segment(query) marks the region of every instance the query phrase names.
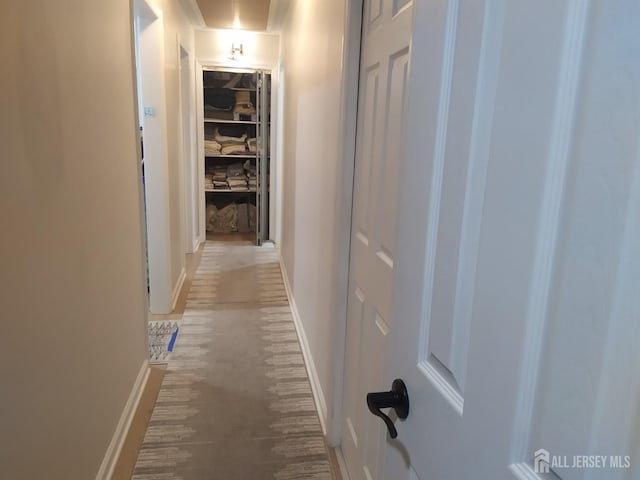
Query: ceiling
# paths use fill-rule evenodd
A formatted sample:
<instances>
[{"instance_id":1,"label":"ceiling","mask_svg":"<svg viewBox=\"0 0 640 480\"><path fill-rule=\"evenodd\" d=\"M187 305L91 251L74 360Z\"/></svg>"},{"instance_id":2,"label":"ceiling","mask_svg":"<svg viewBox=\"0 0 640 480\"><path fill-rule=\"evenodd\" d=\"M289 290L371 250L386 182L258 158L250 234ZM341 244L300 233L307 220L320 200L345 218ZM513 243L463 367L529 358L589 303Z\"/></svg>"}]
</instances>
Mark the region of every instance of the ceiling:
<instances>
[{"instance_id":1,"label":"ceiling","mask_svg":"<svg viewBox=\"0 0 640 480\"><path fill-rule=\"evenodd\" d=\"M221 29L237 29L259 31L267 30L269 19L269 13L271 0L196 0L198 6L207 27Z\"/></svg>"}]
</instances>

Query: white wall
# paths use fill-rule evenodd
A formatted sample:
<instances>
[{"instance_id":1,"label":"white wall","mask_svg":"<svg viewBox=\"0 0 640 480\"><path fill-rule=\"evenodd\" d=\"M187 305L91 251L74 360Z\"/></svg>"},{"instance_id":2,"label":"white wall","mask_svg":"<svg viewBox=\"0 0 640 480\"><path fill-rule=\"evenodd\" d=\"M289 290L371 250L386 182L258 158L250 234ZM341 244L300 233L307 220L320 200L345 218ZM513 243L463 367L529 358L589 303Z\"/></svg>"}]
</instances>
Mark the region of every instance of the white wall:
<instances>
[{"instance_id":1,"label":"white wall","mask_svg":"<svg viewBox=\"0 0 640 480\"><path fill-rule=\"evenodd\" d=\"M10 0L4 3L0 24L0 95L2 106L0 113L0 225L0 303L2 310L0 376L2 383L0 422L0 478L16 480L48 479L52 480L91 479L96 475L138 373L146 358L146 306L143 271L140 180L138 172L130 9L129 1L71 0L64 2Z\"/></svg>"},{"instance_id":2,"label":"white wall","mask_svg":"<svg viewBox=\"0 0 640 480\"><path fill-rule=\"evenodd\" d=\"M147 193L151 288L150 312L158 314L170 313L185 274L185 252L193 250L193 239L188 238L185 226L187 212L185 166L188 160L184 155L183 142L193 139L183 139L182 130L180 68L180 44L190 55L191 79L195 68L195 53L193 29L180 3L168 0L141 0L137 2L139 11L144 15L145 10L152 11L151 20L142 23L140 46L142 81L141 98L145 107L153 107L155 116L143 118L145 131L145 159L147 171ZM191 100L195 105L195 98L192 94ZM146 10L146 3L152 8Z\"/></svg>"},{"instance_id":3,"label":"white wall","mask_svg":"<svg viewBox=\"0 0 640 480\"><path fill-rule=\"evenodd\" d=\"M213 29L195 30L195 41L197 58L205 65L210 64L221 65L233 67L260 68L271 68L278 63L280 43L280 36L275 33L270 33ZM232 42L243 43L243 55L236 60L229 59Z\"/></svg>"},{"instance_id":4,"label":"white wall","mask_svg":"<svg viewBox=\"0 0 640 480\"><path fill-rule=\"evenodd\" d=\"M334 260L341 257L336 241L345 231L344 219L350 210L350 204L344 195L345 184L351 184L350 175L345 175L340 142L341 134L341 113L342 49L344 34L344 16L345 2L341 0L311 0L306 2L294 2L282 32L282 58L286 89L284 101L283 166L283 219L281 251L284 268L309 347L322 393L321 408L330 418L333 413L334 373L343 370L340 355L336 350L336 338L343 338L336 328L336 313L340 286L346 286Z\"/></svg>"},{"instance_id":5,"label":"white wall","mask_svg":"<svg viewBox=\"0 0 640 480\"><path fill-rule=\"evenodd\" d=\"M185 255L186 249L183 224L186 205L184 201L184 174L185 170L182 145L182 119L180 107L181 94L180 89L180 59L178 41L192 57L192 69L195 69L195 46L193 29L179 2L168 0L159 0L157 5L161 8L164 27L165 51L166 122L167 128L167 151L169 162L169 183L172 278L172 283L175 288L185 266Z\"/></svg>"}]
</instances>

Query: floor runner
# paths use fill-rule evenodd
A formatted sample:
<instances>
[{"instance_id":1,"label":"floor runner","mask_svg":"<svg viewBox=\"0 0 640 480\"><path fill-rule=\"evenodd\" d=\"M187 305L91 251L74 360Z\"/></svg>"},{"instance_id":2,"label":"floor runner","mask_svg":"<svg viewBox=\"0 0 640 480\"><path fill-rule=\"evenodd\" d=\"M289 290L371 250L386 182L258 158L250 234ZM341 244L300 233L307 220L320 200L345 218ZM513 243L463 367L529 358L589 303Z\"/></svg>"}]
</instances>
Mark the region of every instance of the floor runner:
<instances>
[{"instance_id":1,"label":"floor runner","mask_svg":"<svg viewBox=\"0 0 640 480\"><path fill-rule=\"evenodd\" d=\"M180 330L138 458L133 480L275 480L332 479L327 452L275 251L271 247L206 242L200 264L194 276Z\"/></svg>"}]
</instances>

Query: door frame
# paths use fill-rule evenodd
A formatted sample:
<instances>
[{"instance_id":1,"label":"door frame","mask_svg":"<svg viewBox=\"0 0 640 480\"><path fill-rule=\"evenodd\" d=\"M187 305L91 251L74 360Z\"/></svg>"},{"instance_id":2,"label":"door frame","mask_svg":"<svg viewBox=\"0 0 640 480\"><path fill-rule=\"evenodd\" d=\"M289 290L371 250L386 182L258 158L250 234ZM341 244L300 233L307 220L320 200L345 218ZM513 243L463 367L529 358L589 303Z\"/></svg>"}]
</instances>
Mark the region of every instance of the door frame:
<instances>
[{"instance_id":1,"label":"door frame","mask_svg":"<svg viewBox=\"0 0 640 480\"><path fill-rule=\"evenodd\" d=\"M193 76L195 66L193 54L185 45L178 33L177 37L178 79L181 123L180 136L180 153L181 157L180 168L182 178L181 183L183 190L181 211L182 215L183 245L184 253L189 254L197 251L200 241L199 220L195 215L198 210L196 195L198 186L197 151L192 140L197 130L195 123L195 97L194 93L195 83ZM183 69L183 58L187 59L188 69ZM186 70L187 82L182 81Z\"/></svg>"},{"instance_id":2,"label":"door frame","mask_svg":"<svg viewBox=\"0 0 640 480\"><path fill-rule=\"evenodd\" d=\"M195 63L195 97L196 107L195 111L196 125L195 132L197 136L197 170L198 200L202 206L205 202L204 183L205 170L203 161L204 157L204 110L203 87L203 72L207 69L221 69L262 70L271 74L271 106L270 149L271 155L269 187L270 191L269 222L269 234L266 241L274 241L278 249L281 236L282 198L280 177L282 169L281 151L277 140L280 130L282 113L278 109L280 93L279 64L237 64L232 61L223 62L205 57L197 57ZM199 217L199 240L203 243L206 239L206 208L201 208Z\"/></svg>"},{"instance_id":3,"label":"door frame","mask_svg":"<svg viewBox=\"0 0 640 480\"><path fill-rule=\"evenodd\" d=\"M146 0L133 0L133 11L136 76L136 94L140 125L144 125L145 152L145 181L146 213L144 227L147 237L147 253L149 273L149 311L155 314L166 314L172 311L176 296L171 280L171 260L168 168L168 148L166 142L166 92L164 70L164 29L162 13L151 3ZM144 112L145 106L152 107L153 113L147 116ZM143 52L145 44L155 46L151 51ZM150 37L146 41L142 38L144 31ZM148 163L150 153L155 160ZM146 122L147 117L154 120ZM146 26L142 28L142 20Z\"/></svg>"},{"instance_id":4,"label":"door frame","mask_svg":"<svg viewBox=\"0 0 640 480\"><path fill-rule=\"evenodd\" d=\"M344 41L343 45L339 129L340 135L337 141L342 160L339 173L341 181L338 190L339 197L335 203L336 233L334 238L336 255L332 260L332 270L335 274L333 292L335 317L333 350L330 358L334 359L331 396L328 400L328 405L325 434L329 445L336 449L343 476L347 475L341 450L342 436L343 399L345 375L345 363L347 328L347 315L353 196L353 185L355 165L357 119L360 66L362 15L364 0L345 1L344 24Z\"/></svg>"}]
</instances>

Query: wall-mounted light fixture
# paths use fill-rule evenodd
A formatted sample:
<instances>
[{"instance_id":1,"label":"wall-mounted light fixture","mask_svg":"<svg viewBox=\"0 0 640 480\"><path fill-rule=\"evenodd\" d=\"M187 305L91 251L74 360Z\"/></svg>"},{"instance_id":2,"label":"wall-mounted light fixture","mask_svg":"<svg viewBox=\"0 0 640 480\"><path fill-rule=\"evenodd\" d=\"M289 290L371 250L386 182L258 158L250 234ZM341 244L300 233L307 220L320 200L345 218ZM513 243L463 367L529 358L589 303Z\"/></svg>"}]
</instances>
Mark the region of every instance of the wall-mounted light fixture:
<instances>
[{"instance_id":1,"label":"wall-mounted light fixture","mask_svg":"<svg viewBox=\"0 0 640 480\"><path fill-rule=\"evenodd\" d=\"M243 44L234 42L231 45L231 54L229 58L233 60L237 60L238 58L239 57L243 55Z\"/></svg>"}]
</instances>

